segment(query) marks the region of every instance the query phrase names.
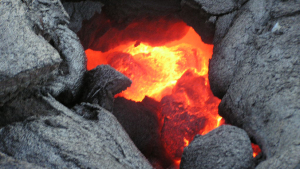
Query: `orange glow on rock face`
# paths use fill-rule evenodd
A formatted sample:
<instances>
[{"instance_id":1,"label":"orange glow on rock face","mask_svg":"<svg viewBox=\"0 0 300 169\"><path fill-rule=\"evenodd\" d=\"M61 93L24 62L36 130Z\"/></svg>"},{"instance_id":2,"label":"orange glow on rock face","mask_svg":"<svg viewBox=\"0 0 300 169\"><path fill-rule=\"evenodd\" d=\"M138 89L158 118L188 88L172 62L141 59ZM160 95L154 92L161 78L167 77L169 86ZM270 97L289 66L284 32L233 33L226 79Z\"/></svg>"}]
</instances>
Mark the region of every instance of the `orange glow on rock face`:
<instances>
[{"instance_id":1,"label":"orange glow on rock face","mask_svg":"<svg viewBox=\"0 0 300 169\"><path fill-rule=\"evenodd\" d=\"M108 64L124 74L132 80L132 86L125 91L117 95L137 102L143 100L146 95L161 103L161 110L163 125L161 132L161 136L164 147L174 162L180 162L181 157L183 150L193 139L196 134L205 134L224 123L224 120L218 114L218 106L220 102L219 98L214 97L210 89L208 78L208 66L209 60L212 56L213 45L204 44L198 34L191 28L187 28L188 30L186 34L182 39L173 41L161 46L152 46L146 43L139 41L132 41L114 48L104 53L96 51L90 49L86 50L87 59L88 63L87 68L90 70L101 64Z\"/></svg>"}]
</instances>

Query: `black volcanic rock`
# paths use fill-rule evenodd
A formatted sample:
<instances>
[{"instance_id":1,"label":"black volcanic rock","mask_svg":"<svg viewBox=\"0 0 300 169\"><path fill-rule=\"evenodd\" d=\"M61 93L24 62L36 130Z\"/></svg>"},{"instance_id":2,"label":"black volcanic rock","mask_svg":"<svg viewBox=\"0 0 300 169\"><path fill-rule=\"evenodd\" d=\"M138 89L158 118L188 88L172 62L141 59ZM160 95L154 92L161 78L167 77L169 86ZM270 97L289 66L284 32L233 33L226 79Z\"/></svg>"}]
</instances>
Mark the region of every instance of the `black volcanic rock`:
<instances>
[{"instance_id":1,"label":"black volcanic rock","mask_svg":"<svg viewBox=\"0 0 300 169\"><path fill-rule=\"evenodd\" d=\"M113 115L116 117L137 147L146 157L154 167L156 165L166 168L170 166L173 162L167 154L166 150L163 146L161 139L162 118L160 112L161 107L159 102L158 102L146 96L142 102L136 102L119 97L114 100Z\"/></svg>"},{"instance_id":2,"label":"black volcanic rock","mask_svg":"<svg viewBox=\"0 0 300 169\"><path fill-rule=\"evenodd\" d=\"M78 2L63 2L63 5L67 13L69 14L70 18L70 22L68 26L72 31L77 32L81 29L83 20L88 20L96 13L101 13L103 5L101 2L89 1L82 1Z\"/></svg>"},{"instance_id":3,"label":"black volcanic rock","mask_svg":"<svg viewBox=\"0 0 300 169\"><path fill-rule=\"evenodd\" d=\"M83 93L81 97L81 101L83 102L87 102L95 104L98 104L109 111L112 111L113 106L114 96L124 90L132 84L131 80L120 72L108 65L100 65L95 68L85 73L83 88Z\"/></svg>"},{"instance_id":4,"label":"black volcanic rock","mask_svg":"<svg viewBox=\"0 0 300 169\"><path fill-rule=\"evenodd\" d=\"M251 142L248 136L245 131L236 127L227 125L223 125L213 130L207 134L202 136L197 134L194 139L184 150L181 161L180 168L183 169L190 169L194 168L201 169L206 169L210 168L219 169L250 169L254 167L254 163L252 155L252 151Z\"/></svg>"}]
</instances>

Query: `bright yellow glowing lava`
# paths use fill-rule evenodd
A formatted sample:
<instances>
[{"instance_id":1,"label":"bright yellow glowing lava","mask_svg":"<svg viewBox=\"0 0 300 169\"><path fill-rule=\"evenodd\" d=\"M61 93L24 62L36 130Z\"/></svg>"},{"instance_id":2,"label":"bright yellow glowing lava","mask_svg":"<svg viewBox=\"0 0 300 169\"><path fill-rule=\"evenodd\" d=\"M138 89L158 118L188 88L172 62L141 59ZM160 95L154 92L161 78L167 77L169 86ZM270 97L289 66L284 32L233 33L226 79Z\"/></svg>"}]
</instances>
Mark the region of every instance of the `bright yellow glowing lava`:
<instances>
[{"instance_id":1,"label":"bright yellow glowing lava","mask_svg":"<svg viewBox=\"0 0 300 169\"><path fill-rule=\"evenodd\" d=\"M142 101L146 95L160 101L163 96L162 93L167 88L173 87L177 81L183 74L187 69L193 69L200 76L207 75L208 71L208 58L200 59L202 58L196 58L196 56L203 56L203 52L199 49L195 48L191 45L186 44L182 44L172 47L160 46L162 47L152 47L142 43L139 46L135 47L132 45L123 51L130 54L131 54L137 69L133 72L127 73L128 70L131 65L119 65L118 70L126 75L134 82L130 88L123 92L123 96L129 99L136 101ZM139 76L139 72L140 70L143 74ZM137 65L143 65L140 67Z\"/></svg>"}]
</instances>

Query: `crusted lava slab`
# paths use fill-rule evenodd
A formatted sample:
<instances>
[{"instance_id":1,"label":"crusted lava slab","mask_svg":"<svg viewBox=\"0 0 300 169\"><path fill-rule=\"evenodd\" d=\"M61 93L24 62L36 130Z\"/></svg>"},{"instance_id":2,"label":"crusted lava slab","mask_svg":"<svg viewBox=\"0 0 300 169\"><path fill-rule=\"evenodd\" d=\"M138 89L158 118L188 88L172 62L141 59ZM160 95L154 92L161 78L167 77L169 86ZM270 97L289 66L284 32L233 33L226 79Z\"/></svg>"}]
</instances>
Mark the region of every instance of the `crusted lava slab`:
<instances>
[{"instance_id":1,"label":"crusted lava slab","mask_svg":"<svg viewBox=\"0 0 300 169\"><path fill-rule=\"evenodd\" d=\"M252 155L252 151L251 142L246 132L243 130L233 126L227 125L223 125L204 135L196 135L194 139L189 146L184 149L183 155L181 161L180 168L183 169L192 169L190 168L205 169L211 168L218 169L250 169L254 167L254 163Z\"/></svg>"}]
</instances>

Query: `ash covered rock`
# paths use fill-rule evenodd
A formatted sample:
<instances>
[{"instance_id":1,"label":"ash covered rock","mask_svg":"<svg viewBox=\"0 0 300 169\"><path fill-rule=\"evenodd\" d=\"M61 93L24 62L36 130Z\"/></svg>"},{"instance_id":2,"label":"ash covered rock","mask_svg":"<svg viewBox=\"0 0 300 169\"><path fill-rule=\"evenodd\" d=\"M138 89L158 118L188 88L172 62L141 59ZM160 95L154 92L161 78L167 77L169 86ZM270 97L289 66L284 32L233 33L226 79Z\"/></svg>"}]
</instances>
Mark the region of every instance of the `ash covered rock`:
<instances>
[{"instance_id":1,"label":"ash covered rock","mask_svg":"<svg viewBox=\"0 0 300 169\"><path fill-rule=\"evenodd\" d=\"M0 97L0 105L15 97L26 88L32 88L38 86L45 86L47 83L46 91L57 97L60 95L65 97L70 96L66 100L71 101L75 98L79 90L82 78L86 68L84 51L77 36L67 28L69 18L62 5L59 0L37 0L33 1L27 0L21 1L3 0L0 7L1 11L0 40L1 38L0 51L1 56L0 61L1 65L0 70L0 84L1 88Z\"/></svg>"},{"instance_id":2,"label":"ash covered rock","mask_svg":"<svg viewBox=\"0 0 300 169\"><path fill-rule=\"evenodd\" d=\"M39 116L58 115L59 113L60 112L51 111L47 111L51 109L51 106L44 101L38 93L37 91L33 91L23 90L17 98L4 104L4 106L0 107L0 127L17 122L23 121L28 118L32 116L36 116L35 117ZM35 93L37 94L32 94Z\"/></svg>"},{"instance_id":3,"label":"ash covered rock","mask_svg":"<svg viewBox=\"0 0 300 169\"><path fill-rule=\"evenodd\" d=\"M102 107L110 111L112 111L114 95L124 90L131 85L131 80L124 75L108 65L102 65L98 66L94 69L87 72L86 71L83 87L84 85L83 94L80 101L85 102L87 102L95 104L99 104Z\"/></svg>"},{"instance_id":4,"label":"ash covered rock","mask_svg":"<svg viewBox=\"0 0 300 169\"><path fill-rule=\"evenodd\" d=\"M0 152L0 168L3 169L46 169L43 167L38 166L34 164L33 164L23 161L17 160L7 155Z\"/></svg>"},{"instance_id":5,"label":"ash covered rock","mask_svg":"<svg viewBox=\"0 0 300 169\"><path fill-rule=\"evenodd\" d=\"M43 37L36 34L33 28L33 24L28 17L28 7L20 0L1 0L0 3L0 56L0 106L9 100L15 97L26 88L31 88L38 85L43 84L57 72L59 65L62 60L57 50L50 45Z\"/></svg>"},{"instance_id":6,"label":"ash covered rock","mask_svg":"<svg viewBox=\"0 0 300 169\"><path fill-rule=\"evenodd\" d=\"M258 165L257 168L293 168L298 167L300 159L293 150L299 150L300 130L300 110L299 106L300 92L300 59L299 55L300 33L299 29L300 25L299 8L299 1L261 0L250 0L239 10L230 27L225 36L214 45L214 53L210 65L209 77L212 90L214 94L222 99L219 109L219 113L229 123L243 128L254 141L262 148L262 152L266 160Z\"/></svg>"},{"instance_id":7,"label":"ash covered rock","mask_svg":"<svg viewBox=\"0 0 300 169\"><path fill-rule=\"evenodd\" d=\"M182 169L200 168L206 169L210 168L219 169L250 169L254 167L254 163L252 155L252 151L251 142L246 132L243 130L233 126L223 125L203 136L199 135L195 136L194 140L190 143L188 147L184 148L183 156L182 157L180 167Z\"/></svg>"},{"instance_id":8,"label":"ash covered rock","mask_svg":"<svg viewBox=\"0 0 300 169\"><path fill-rule=\"evenodd\" d=\"M67 13L59 0L44 0L30 1L28 0L24 2L27 4L29 12L29 16L32 21L36 27L36 30L45 37L48 37L57 51L59 52L61 57L64 61L60 64L59 71L56 78L49 82L46 88L46 91L50 92L53 96L59 99L62 103L68 104L72 102L76 98L79 91L82 82L83 76L86 70L86 58L85 53L79 39L76 34L69 29L67 25L69 22L69 17Z\"/></svg>"},{"instance_id":9,"label":"ash covered rock","mask_svg":"<svg viewBox=\"0 0 300 169\"><path fill-rule=\"evenodd\" d=\"M0 151L7 154L16 159L26 161L43 167L52 168L128 168L152 168L145 158L134 145L124 130L111 113L100 107L96 110L97 105L94 105L94 110L97 114L97 121L87 120L64 106L50 96L42 98L53 108L47 111L52 111L59 112L60 115L31 118L24 121L12 124L5 127L0 130Z\"/></svg>"}]
</instances>

